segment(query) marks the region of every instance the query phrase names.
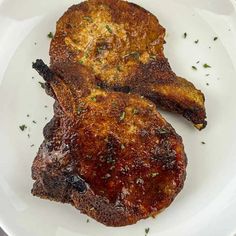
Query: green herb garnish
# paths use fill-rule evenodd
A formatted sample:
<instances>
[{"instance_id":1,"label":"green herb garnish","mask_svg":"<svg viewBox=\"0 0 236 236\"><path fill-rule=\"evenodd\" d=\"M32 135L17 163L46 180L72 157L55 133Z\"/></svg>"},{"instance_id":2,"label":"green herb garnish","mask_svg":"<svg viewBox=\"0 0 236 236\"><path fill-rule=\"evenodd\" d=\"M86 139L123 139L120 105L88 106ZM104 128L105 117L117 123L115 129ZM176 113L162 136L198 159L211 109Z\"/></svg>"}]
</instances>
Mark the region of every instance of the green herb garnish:
<instances>
[{"instance_id":1,"label":"green herb garnish","mask_svg":"<svg viewBox=\"0 0 236 236\"><path fill-rule=\"evenodd\" d=\"M88 58L89 55L88 52L85 52L84 55L85 58Z\"/></svg>"},{"instance_id":2,"label":"green herb garnish","mask_svg":"<svg viewBox=\"0 0 236 236\"><path fill-rule=\"evenodd\" d=\"M154 55L150 55L150 59L153 60L157 59L156 58L156 56Z\"/></svg>"},{"instance_id":3,"label":"green herb garnish","mask_svg":"<svg viewBox=\"0 0 236 236\"><path fill-rule=\"evenodd\" d=\"M93 22L92 18L89 16L84 16L83 19L91 23Z\"/></svg>"},{"instance_id":4,"label":"green herb garnish","mask_svg":"<svg viewBox=\"0 0 236 236\"><path fill-rule=\"evenodd\" d=\"M214 40L215 42L218 38L219 37L214 37L213 41Z\"/></svg>"},{"instance_id":5,"label":"green herb garnish","mask_svg":"<svg viewBox=\"0 0 236 236\"><path fill-rule=\"evenodd\" d=\"M135 52L131 52L130 55L131 56L135 58L135 59L139 59L140 55L140 53L136 51Z\"/></svg>"},{"instance_id":6,"label":"green herb garnish","mask_svg":"<svg viewBox=\"0 0 236 236\"><path fill-rule=\"evenodd\" d=\"M194 43L197 44L198 44L199 40L195 40Z\"/></svg>"},{"instance_id":7,"label":"green herb garnish","mask_svg":"<svg viewBox=\"0 0 236 236\"><path fill-rule=\"evenodd\" d=\"M148 232L149 234L150 229L151 228L145 228L145 236L147 236Z\"/></svg>"},{"instance_id":8,"label":"green herb garnish","mask_svg":"<svg viewBox=\"0 0 236 236\"><path fill-rule=\"evenodd\" d=\"M54 35L53 34L52 32L49 32L47 36L48 38L52 39Z\"/></svg>"},{"instance_id":9,"label":"green herb garnish","mask_svg":"<svg viewBox=\"0 0 236 236\"><path fill-rule=\"evenodd\" d=\"M139 110L135 108L133 108L132 113L135 115L139 113Z\"/></svg>"},{"instance_id":10,"label":"green herb garnish","mask_svg":"<svg viewBox=\"0 0 236 236\"><path fill-rule=\"evenodd\" d=\"M122 112L120 116L120 121L123 121L125 118L126 113L124 112Z\"/></svg>"},{"instance_id":11,"label":"green herb garnish","mask_svg":"<svg viewBox=\"0 0 236 236\"><path fill-rule=\"evenodd\" d=\"M87 218L86 223L89 223L89 219L88 220Z\"/></svg>"},{"instance_id":12,"label":"green herb garnish","mask_svg":"<svg viewBox=\"0 0 236 236\"><path fill-rule=\"evenodd\" d=\"M157 172L153 173L151 173L151 177L155 177L160 174Z\"/></svg>"},{"instance_id":13,"label":"green herb garnish","mask_svg":"<svg viewBox=\"0 0 236 236\"><path fill-rule=\"evenodd\" d=\"M203 63L203 67L206 68L211 68L211 66L205 63L204 65Z\"/></svg>"},{"instance_id":14,"label":"green herb garnish","mask_svg":"<svg viewBox=\"0 0 236 236\"><path fill-rule=\"evenodd\" d=\"M117 67L117 71L121 72L122 71L120 65L117 65L116 69Z\"/></svg>"},{"instance_id":15,"label":"green herb garnish","mask_svg":"<svg viewBox=\"0 0 236 236\"><path fill-rule=\"evenodd\" d=\"M35 124L37 123L35 120L31 121Z\"/></svg>"},{"instance_id":16,"label":"green herb garnish","mask_svg":"<svg viewBox=\"0 0 236 236\"><path fill-rule=\"evenodd\" d=\"M24 125L19 126L20 130L23 131L27 128L27 126L23 124Z\"/></svg>"},{"instance_id":17,"label":"green herb garnish","mask_svg":"<svg viewBox=\"0 0 236 236\"><path fill-rule=\"evenodd\" d=\"M39 81L38 83L40 84L41 88L45 89L45 83Z\"/></svg>"},{"instance_id":18,"label":"green herb garnish","mask_svg":"<svg viewBox=\"0 0 236 236\"><path fill-rule=\"evenodd\" d=\"M183 35L184 39L185 38L187 37L187 33L185 32Z\"/></svg>"},{"instance_id":19,"label":"green herb garnish","mask_svg":"<svg viewBox=\"0 0 236 236\"><path fill-rule=\"evenodd\" d=\"M206 83L207 86L209 86L209 83Z\"/></svg>"},{"instance_id":20,"label":"green herb garnish","mask_svg":"<svg viewBox=\"0 0 236 236\"><path fill-rule=\"evenodd\" d=\"M204 145L206 144L204 141L200 142Z\"/></svg>"},{"instance_id":21,"label":"green herb garnish","mask_svg":"<svg viewBox=\"0 0 236 236\"><path fill-rule=\"evenodd\" d=\"M91 97L91 100L95 102L97 101L96 96L95 97Z\"/></svg>"},{"instance_id":22,"label":"green herb garnish","mask_svg":"<svg viewBox=\"0 0 236 236\"><path fill-rule=\"evenodd\" d=\"M81 60L77 61L82 65L84 62Z\"/></svg>"},{"instance_id":23,"label":"green herb garnish","mask_svg":"<svg viewBox=\"0 0 236 236\"><path fill-rule=\"evenodd\" d=\"M106 29L107 29L109 33L113 33L113 32L109 25L106 25Z\"/></svg>"},{"instance_id":24,"label":"green herb garnish","mask_svg":"<svg viewBox=\"0 0 236 236\"><path fill-rule=\"evenodd\" d=\"M194 66L192 66L193 71L194 70L196 70L198 69Z\"/></svg>"}]
</instances>

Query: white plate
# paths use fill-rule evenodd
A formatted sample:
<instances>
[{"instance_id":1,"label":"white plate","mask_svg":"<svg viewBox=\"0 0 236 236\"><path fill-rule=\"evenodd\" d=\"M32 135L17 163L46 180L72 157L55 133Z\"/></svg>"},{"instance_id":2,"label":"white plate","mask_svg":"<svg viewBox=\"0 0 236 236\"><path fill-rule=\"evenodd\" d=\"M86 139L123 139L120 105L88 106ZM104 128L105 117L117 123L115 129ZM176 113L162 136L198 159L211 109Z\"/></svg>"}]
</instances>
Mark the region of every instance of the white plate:
<instances>
[{"instance_id":1,"label":"white plate","mask_svg":"<svg viewBox=\"0 0 236 236\"><path fill-rule=\"evenodd\" d=\"M32 186L31 171L31 165L38 148L43 139L42 130L46 123L45 116L49 119L52 115L52 101L39 86L39 77L31 68L31 63L37 58L41 58L48 62L48 50L50 41L47 37L48 32L55 30L55 23L59 16L73 3L79 2L70 0L64 1L9 0L5 1L0 1L0 82L3 77L0 89L0 145L1 149L0 168L0 224L10 236L109 236L131 236L145 236L144 228L150 227L150 236L214 236L233 236L236 232L236 140L235 135L236 123L236 70L236 14L230 1L190 1L152 0L134 1L157 15L162 25L166 27L168 34L166 41L165 52L174 70L177 74L187 78L203 91L206 96L206 103L208 118L208 125L205 130L200 132L194 129L189 123L179 116L161 112L183 138L189 162L187 180L184 188L172 205L155 219L143 220L134 225L120 228L108 228L91 219L86 224L87 217L69 205L52 202L33 197L30 192ZM24 133L18 128L22 124L26 124L28 128ZM204 63L211 65L209 69L202 68ZM181 36L187 31L187 39ZM197 72L192 69L193 65L197 67ZM193 43L198 39L199 44ZM29 139L26 134L31 134ZM212 40L217 36L218 40Z\"/></svg>"}]
</instances>

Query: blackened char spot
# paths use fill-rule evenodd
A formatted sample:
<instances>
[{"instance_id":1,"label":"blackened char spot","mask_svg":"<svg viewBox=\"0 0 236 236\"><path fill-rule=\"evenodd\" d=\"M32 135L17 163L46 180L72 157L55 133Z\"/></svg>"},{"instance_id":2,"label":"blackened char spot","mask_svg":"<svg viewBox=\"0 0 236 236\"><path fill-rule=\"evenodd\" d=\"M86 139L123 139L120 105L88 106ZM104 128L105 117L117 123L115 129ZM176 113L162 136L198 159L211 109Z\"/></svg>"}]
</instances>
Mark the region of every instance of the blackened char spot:
<instances>
[{"instance_id":1,"label":"blackened char spot","mask_svg":"<svg viewBox=\"0 0 236 236\"><path fill-rule=\"evenodd\" d=\"M53 117L49 123L44 127L43 132L45 139L48 140L52 139L54 135L54 133L59 126L60 126L60 122L59 119L58 119L55 117Z\"/></svg>"},{"instance_id":2,"label":"blackened char spot","mask_svg":"<svg viewBox=\"0 0 236 236\"><path fill-rule=\"evenodd\" d=\"M162 165L162 169L165 170L170 170L175 168L176 166L176 153L174 149L173 150L172 145L170 141L162 138L160 142L153 151L154 155L153 159Z\"/></svg>"},{"instance_id":3,"label":"blackened char spot","mask_svg":"<svg viewBox=\"0 0 236 236\"><path fill-rule=\"evenodd\" d=\"M79 193L85 193L87 189L87 187L86 183L80 176L76 175L70 175L72 176L68 176L66 180L67 180L67 182L71 184Z\"/></svg>"},{"instance_id":4,"label":"blackened char spot","mask_svg":"<svg viewBox=\"0 0 236 236\"><path fill-rule=\"evenodd\" d=\"M128 86L124 86L120 87L119 86L115 86L114 85L113 90L117 92L129 93L131 90L132 89Z\"/></svg>"},{"instance_id":5,"label":"blackened char spot","mask_svg":"<svg viewBox=\"0 0 236 236\"><path fill-rule=\"evenodd\" d=\"M104 158L106 161L106 163L111 164L115 164L116 160L116 156L117 156L116 150L119 144L118 140L114 137L115 136L110 135L107 137L106 144L106 152L104 156Z\"/></svg>"}]
</instances>

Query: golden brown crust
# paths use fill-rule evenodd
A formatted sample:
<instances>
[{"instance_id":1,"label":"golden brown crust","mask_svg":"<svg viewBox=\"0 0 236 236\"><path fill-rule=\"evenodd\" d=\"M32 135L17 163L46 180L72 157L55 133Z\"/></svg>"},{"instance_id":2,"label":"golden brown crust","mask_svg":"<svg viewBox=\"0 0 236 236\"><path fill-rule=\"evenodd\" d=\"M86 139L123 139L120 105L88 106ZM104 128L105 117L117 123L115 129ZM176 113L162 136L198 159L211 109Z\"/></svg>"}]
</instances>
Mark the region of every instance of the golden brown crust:
<instances>
[{"instance_id":1,"label":"golden brown crust","mask_svg":"<svg viewBox=\"0 0 236 236\"><path fill-rule=\"evenodd\" d=\"M120 226L134 223L141 219L155 215L169 205L183 186L186 173L186 158L181 138L157 111L153 103L135 94L125 94L118 92L113 92L98 88L91 83L87 83L88 75L84 67L78 64L63 64L54 67L54 76L48 82L47 87L51 89L49 93L53 95L56 100L54 108L54 117L44 129L45 140L41 146L32 166L32 176L35 182L32 192L35 196L72 204L82 212L92 217L102 223L111 226ZM94 77L89 77L89 82L93 81Z\"/></svg>"},{"instance_id":2,"label":"golden brown crust","mask_svg":"<svg viewBox=\"0 0 236 236\"><path fill-rule=\"evenodd\" d=\"M205 120L206 116L204 104L204 95L189 82L184 79L177 77L172 71L167 60L164 56L163 49L165 30L159 23L156 17L149 12L138 6L130 3L119 0L91 0L72 6L61 18L57 23L57 28L55 36L51 42L50 53L52 65L68 61L80 63L91 70L95 75L98 81L108 88L134 92L145 96L164 108L168 110L178 112L191 121L199 128L203 128L207 125Z\"/></svg>"}]
</instances>

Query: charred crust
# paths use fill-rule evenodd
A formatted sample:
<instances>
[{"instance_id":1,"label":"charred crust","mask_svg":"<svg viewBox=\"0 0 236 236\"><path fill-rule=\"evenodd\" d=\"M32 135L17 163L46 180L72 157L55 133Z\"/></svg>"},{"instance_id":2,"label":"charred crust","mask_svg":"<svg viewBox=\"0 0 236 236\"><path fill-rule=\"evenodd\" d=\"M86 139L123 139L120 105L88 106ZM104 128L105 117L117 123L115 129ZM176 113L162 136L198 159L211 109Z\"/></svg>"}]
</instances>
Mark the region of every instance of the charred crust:
<instances>
[{"instance_id":1,"label":"charred crust","mask_svg":"<svg viewBox=\"0 0 236 236\"><path fill-rule=\"evenodd\" d=\"M53 73L50 69L41 59L37 59L36 62L32 63L32 67L42 76L45 81L49 81L53 78L54 74Z\"/></svg>"}]
</instances>

